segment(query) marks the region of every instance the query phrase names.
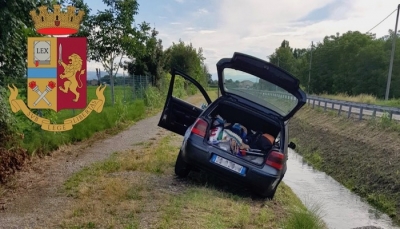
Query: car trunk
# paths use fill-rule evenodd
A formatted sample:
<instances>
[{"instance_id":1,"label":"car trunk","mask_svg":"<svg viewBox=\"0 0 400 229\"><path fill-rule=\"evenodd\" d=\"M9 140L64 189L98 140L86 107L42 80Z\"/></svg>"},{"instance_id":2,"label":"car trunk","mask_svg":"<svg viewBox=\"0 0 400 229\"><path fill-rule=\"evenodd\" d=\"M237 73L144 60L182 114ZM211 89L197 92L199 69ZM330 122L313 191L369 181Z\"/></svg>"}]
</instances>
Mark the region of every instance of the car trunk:
<instances>
[{"instance_id":1,"label":"car trunk","mask_svg":"<svg viewBox=\"0 0 400 229\"><path fill-rule=\"evenodd\" d=\"M270 134L275 140L281 131L281 125L276 120L274 121L262 116L256 112L251 112L250 108L245 108L234 103L226 101L221 101L215 109L209 114L208 118L212 120L213 123L208 132L206 138L209 144L213 145L213 146L224 150L228 153L243 159L259 165L265 162L265 160L270 150L276 144L273 139L271 143L271 148L259 147L260 135L265 134ZM242 142L242 147L251 148L248 150L232 151L229 141L232 137L233 135L233 139L241 138ZM247 136L245 137L233 127L236 122L247 129ZM218 122L216 118L218 115L224 119L226 123L231 123L232 125L225 127L225 125ZM257 140L257 144L253 143ZM216 128L220 128L217 131Z\"/></svg>"}]
</instances>

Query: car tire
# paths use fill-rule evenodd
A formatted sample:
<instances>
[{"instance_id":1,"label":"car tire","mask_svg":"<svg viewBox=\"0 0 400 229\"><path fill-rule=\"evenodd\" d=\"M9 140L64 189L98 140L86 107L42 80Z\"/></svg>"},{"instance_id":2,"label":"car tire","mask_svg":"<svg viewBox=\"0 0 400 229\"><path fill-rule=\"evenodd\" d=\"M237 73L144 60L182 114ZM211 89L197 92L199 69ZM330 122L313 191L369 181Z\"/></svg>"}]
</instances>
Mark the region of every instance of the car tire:
<instances>
[{"instance_id":1,"label":"car tire","mask_svg":"<svg viewBox=\"0 0 400 229\"><path fill-rule=\"evenodd\" d=\"M276 191L284 176L285 175L282 175L274 189L265 191L266 192L258 192L258 196L259 195L263 198L270 199L272 200L274 198Z\"/></svg>"},{"instance_id":2,"label":"car tire","mask_svg":"<svg viewBox=\"0 0 400 229\"><path fill-rule=\"evenodd\" d=\"M182 151L180 151L177 157L175 165L175 173L179 178L183 178L187 177L191 170L189 164L184 161L182 155Z\"/></svg>"}]
</instances>

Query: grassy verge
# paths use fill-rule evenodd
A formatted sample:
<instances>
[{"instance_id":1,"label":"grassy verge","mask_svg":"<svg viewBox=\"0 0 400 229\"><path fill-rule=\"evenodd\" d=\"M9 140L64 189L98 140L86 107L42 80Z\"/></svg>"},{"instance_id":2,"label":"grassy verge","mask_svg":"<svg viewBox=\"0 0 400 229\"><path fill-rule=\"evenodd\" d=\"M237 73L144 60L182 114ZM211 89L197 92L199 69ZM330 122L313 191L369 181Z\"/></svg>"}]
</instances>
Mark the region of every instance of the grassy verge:
<instances>
[{"instance_id":1,"label":"grassy verge","mask_svg":"<svg viewBox=\"0 0 400 229\"><path fill-rule=\"evenodd\" d=\"M77 142L87 139L96 133L103 132L107 134L115 134L137 121L155 114L160 111L163 106L165 101L166 89L162 90L152 87L147 88L142 95L133 99L128 96L127 89L122 87L115 87L115 98L116 102L113 106L110 101L111 97L110 88L106 88L104 92L106 103L101 113L94 112L83 121L74 126L72 130L65 132L50 132L41 130L39 125L31 122L24 116L19 118L26 122L21 122L22 128L24 133L23 148L27 149L29 154L46 154L56 149L61 145ZM57 113L48 110L47 117L55 123L62 123L66 119L73 117L83 110L63 110ZM178 84L177 90L174 89L174 97L184 98L192 94L181 89ZM88 86L88 102L95 98L95 86ZM210 91L209 94L212 95L216 95L215 91Z\"/></svg>"},{"instance_id":2,"label":"grassy verge","mask_svg":"<svg viewBox=\"0 0 400 229\"><path fill-rule=\"evenodd\" d=\"M350 96L346 94L341 93L336 95L322 94L318 95L318 96L331 99L348 101L355 102L370 104L380 105L385 106L400 107L400 99L390 99L386 101L382 99L380 99L373 95L363 94L362 94L355 96Z\"/></svg>"},{"instance_id":3,"label":"grassy verge","mask_svg":"<svg viewBox=\"0 0 400 229\"><path fill-rule=\"evenodd\" d=\"M396 129L385 124L385 120L378 119L367 121L358 121L343 117L339 117L333 113L325 112L305 107L293 119L290 124L291 135L297 144L297 151L311 164L316 168L325 172L354 192L364 198L371 204L392 217L395 222L400 223L400 194L398 191L400 188L400 156L397 151L400 147L399 133Z\"/></svg>"},{"instance_id":4,"label":"grassy verge","mask_svg":"<svg viewBox=\"0 0 400 229\"><path fill-rule=\"evenodd\" d=\"M32 123L25 116L20 117L21 122L20 127L24 134L23 147L27 149L29 154L46 154L53 150L57 149L61 145L81 141L87 139L95 134L103 131L107 134L114 134L128 126L134 122L139 120L147 116L149 110L160 108L150 103L152 99L157 100L161 99L162 92L158 91L158 98L146 99L145 94L143 99L132 99L128 100L124 99L123 91L123 87L116 87L115 92L116 103L112 106L110 99L110 88L106 88L104 92L106 101L101 113L92 112L85 120L75 125L72 130L64 132L50 132L41 130L39 125ZM57 113L52 111L45 111L44 116L49 119L54 123L62 123L66 119L73 117L83 110L63 110ZM95 92L96 87L88 86L88 102L96 97ZM156 90L151 88L148 90Z\"/></svg>"},{"instance_id":5,"label":"grassy verge","mask_svg":"<svg viewBox=\"0 0 400 229\"><path fill-rule=\"evenodd\" d=\"M175 179L173 175L173 169L181 138L175 135L171 135L137 145L135 150L117 153L105 161L97 163L80 171L72 176L65 184L65 193L77 198L76 204L69 210L61 224L61 228L225 228L324 228L324 224L315 212L309 212L287 185L283 184L278 188L276 197L273 201L253 200L247 195L218 179L201 173L191 174L189 178L183 181Z\"/></svg>"}]
</instances>

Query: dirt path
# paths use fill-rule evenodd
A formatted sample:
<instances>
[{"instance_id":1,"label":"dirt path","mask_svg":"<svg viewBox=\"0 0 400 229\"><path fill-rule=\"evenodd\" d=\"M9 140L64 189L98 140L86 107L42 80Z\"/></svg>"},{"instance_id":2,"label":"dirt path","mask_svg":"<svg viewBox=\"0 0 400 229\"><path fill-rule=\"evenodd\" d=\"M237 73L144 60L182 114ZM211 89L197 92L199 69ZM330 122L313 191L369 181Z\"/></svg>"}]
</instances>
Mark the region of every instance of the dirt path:
<instances>
[{"instance_id":1,"label":"dirt path","mask_svg":"<svg viewBox=\"0 0 400 229\"><path fill-rule=\"evenodd\" d=\"M69 204L70 198L66 197L58 192L69 176L94 162L106 159L114 152L119 151L123 151L132 148L135 144L149 140L161 132L166 132L157 126L160 115L160 113L150 118L138 122L128 129L110 138L95 143L88 148L86 142L63 148L52 154L52 156L38 161L28 170L20 172L17 176L13 184L13 189L6 193L3 208L0 212L0 228L34 228L43 226L47 219L59 216L59 210Z\"/></svg>"}]
</instances>

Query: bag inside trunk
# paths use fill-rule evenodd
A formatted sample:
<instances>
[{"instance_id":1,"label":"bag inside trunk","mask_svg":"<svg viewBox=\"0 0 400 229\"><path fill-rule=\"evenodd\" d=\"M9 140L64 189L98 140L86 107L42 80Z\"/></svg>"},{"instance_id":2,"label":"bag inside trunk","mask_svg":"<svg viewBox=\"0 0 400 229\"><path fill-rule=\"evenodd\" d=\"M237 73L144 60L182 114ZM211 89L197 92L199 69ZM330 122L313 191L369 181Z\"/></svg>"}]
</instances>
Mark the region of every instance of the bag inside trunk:
<instances>
[{"instance_id":1,"label":"bag inside trunk","mask_svg":"<svg viewBox=\"0 0 400 229\"><path fill-rule=\"evenodd\" d=\"M281 130L279 126L268 120L252 114L230 102L220 103L211 113L212 125L207 137L208 143L217 147L223 149L229 153L237 156L246 160L257 164L261 164L265 162L266 157L271 149L275 144L275 140L278 136Z\"/></svg>"}]
</instances>

